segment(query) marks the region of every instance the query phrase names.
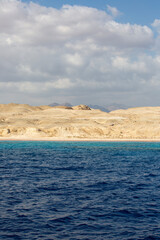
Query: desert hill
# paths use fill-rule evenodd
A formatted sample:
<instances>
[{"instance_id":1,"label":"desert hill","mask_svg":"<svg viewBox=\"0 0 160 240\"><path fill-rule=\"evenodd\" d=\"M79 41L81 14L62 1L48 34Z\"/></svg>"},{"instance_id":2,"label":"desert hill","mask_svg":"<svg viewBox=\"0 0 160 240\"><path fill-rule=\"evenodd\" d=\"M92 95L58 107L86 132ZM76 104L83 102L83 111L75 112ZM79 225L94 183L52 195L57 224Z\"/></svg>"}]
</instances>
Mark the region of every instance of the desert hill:
<instances>
[{"instance_id":1,"label":"desert hill","mask_svg":"<svg viewBox=\"0 0 160 240\"><path fill-rule=\"evenodd\" d=\"M0 138L11 138L20 139L27 138L31 139L40 138L48 138L60 140L65 139L103 139L101 140L110 139L160 139L160 107L152 107L132 108L125 110L117 110L107 113L100 110L92 109L85 105L81 105L73 107L69 107L61 106L57 107L45 106L32 106L25 104L16 104L13 103L9 104L0 104Z\"/></svg>"}]
</instances>

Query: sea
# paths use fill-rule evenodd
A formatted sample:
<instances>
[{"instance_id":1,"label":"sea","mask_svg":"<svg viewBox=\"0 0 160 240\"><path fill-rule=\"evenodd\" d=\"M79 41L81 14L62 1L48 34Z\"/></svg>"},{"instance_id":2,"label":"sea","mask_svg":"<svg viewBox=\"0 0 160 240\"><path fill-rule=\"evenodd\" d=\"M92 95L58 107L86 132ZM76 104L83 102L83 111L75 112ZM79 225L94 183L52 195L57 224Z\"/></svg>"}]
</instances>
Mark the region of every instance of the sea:
<instances>
[{"instance_id":1,"label":"sea","mask_svg":"<svg viewBox=\"0 0 160 240\"><path fill-rule=\"evenodd\" d=\"M81 141L77 142L27 141L0 141L0 240L55 240L62 239L76 240L80 239L87 240L156 240L160 239L160 143L156 142L85 142Z\"/></svg>"}]
</instances>

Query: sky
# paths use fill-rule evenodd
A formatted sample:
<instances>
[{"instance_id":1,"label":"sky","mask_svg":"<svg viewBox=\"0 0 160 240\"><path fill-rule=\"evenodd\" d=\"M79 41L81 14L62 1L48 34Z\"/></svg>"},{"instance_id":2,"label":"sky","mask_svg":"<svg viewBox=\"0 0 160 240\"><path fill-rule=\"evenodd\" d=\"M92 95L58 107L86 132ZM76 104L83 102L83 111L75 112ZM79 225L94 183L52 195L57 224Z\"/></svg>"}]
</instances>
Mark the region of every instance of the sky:
<instances>
[{"instance_id":1,"label":"sky","mask_svg":"<svg viewBox=\"0 0 160 240\"><path fill-rule=\"evenodd\" d=\"M112 104L113 102L130 106L160 106L160 16L159 12L160 6L160 0L98 0L39 0L31 1L25 0L21 1L17 0L0 0L0 103L26 103L34 105L42 105L56 102L60 103L69 102L74 105L81 104L94 104L105 105Z\"/></svg>"}]
</instances>

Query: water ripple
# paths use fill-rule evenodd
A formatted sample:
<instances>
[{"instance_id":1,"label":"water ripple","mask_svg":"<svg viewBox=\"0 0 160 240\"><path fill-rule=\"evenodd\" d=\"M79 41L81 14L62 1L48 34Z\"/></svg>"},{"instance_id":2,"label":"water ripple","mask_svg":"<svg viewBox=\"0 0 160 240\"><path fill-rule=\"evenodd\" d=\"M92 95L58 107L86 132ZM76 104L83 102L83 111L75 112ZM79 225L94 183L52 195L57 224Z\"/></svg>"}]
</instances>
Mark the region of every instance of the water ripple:
<instances>
[{"instance_id":1,"label":"water ripple","mask_svg":"<svg viewBox=\"0 0 160 240\"><path fill-rule=\"evenodd\" d=\"M25 240L45 240L68 239L72 240L83 239L88 240L103 240L107 239L116 240L160 240L160 200L159 196L160 180L160 143L137 143L73 142L0 142L0 232L0 239Z\"/></svg>"}]
</instances>

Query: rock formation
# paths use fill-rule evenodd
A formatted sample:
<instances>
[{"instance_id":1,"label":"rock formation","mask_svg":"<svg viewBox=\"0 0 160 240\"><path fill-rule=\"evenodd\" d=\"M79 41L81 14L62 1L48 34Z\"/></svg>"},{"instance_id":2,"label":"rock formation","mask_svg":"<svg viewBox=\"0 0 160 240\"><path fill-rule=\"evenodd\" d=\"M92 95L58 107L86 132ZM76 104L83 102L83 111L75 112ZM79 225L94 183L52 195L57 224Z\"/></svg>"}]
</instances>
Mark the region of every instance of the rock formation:
<instances>
[{"instance_id":1,"label":"rock formation","mask_svg":"<svg viewBox=\"0 0 160 240\"><path fill-rule=\"evenodd\" d=\"M72 107L72 109L77 110L91 110L91 108L89 106L85 105L80 105Z\"/></svg>"}]
</instances>

